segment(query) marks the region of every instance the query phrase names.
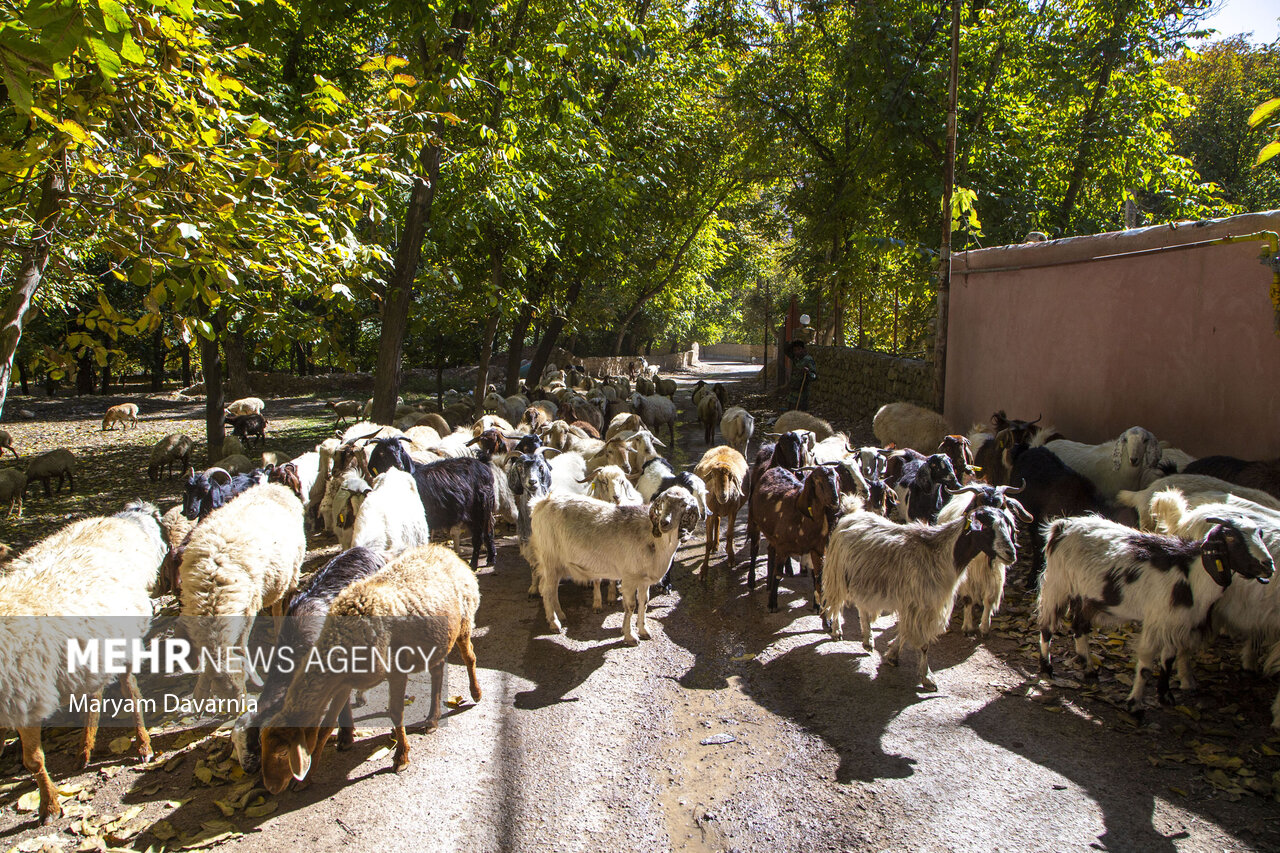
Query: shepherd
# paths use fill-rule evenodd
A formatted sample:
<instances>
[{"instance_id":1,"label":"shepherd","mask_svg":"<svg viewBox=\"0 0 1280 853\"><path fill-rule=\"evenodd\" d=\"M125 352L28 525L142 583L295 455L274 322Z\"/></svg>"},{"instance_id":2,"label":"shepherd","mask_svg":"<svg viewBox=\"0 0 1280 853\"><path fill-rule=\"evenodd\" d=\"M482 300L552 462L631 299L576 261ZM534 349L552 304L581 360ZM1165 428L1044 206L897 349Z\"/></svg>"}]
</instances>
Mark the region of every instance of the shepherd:
<instances>
[{"instance_id":1,"label":"shepherd","mask_svg":"<svg viewBox=\"0 0 1280 853\"><path fill-rule=\"evenodd\" d=\"M788 405L789 409L807 411L809 407L808 398L809 388L817 378L816 363L812 355L808 354L804 340L793 340L786 349L792 364Z\"/></svg>"}]
</instances>

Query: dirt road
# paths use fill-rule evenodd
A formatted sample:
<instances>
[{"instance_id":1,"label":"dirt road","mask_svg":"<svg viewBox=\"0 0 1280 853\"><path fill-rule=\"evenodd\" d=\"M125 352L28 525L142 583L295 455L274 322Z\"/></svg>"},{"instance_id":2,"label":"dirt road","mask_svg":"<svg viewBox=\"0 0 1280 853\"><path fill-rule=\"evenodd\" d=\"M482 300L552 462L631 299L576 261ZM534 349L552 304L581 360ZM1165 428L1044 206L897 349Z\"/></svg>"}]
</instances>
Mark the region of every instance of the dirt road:
<instances>
[{"instance_id":1,"label":"dirt road","mask_svg":"<svg viewBox=\"0 0 1280 853\"><path fill-rule=\"evenodd\" d=\"M701 538L697 535L677 555L675 591L651 603L651 640L631 649L620 644L621 611L593 614L586 590L564 589L567 635L549 635L540 604L527 599L528 570L510 537L501 544L497 570L482 570L476 646L485 698L452 711L434 735L411 735L411 767L392 774L382 731L318 759L309 789L279 795L269 816L223 815L213 802L233 790L215 778L211 787L192 778L196 759L213 764L225 753L225 739L211 737L166 771L163 762L191 735L174 731L158 737L158 765L135 770L109 754L91 774L91 808L108 817L138 803L148 825L162 818L187 837L202 824L221 848L260 851L330 850L548 851L1083 850L1274 850L1280 848L1280 809L1269 791L1280 748L1267 726L1275 684L1239 674L1226 649L1204 658L1204 689L1179 709L1153 708L1141 725L1111 705L1123 692L1124 639L1107 649L1111 670L1094 689L1066 675L1056 686L1036 679L1026 620L1030 599L1014 590L990 641L950 633L935 647L936 694L912 689L913 651L899 669L879 665L893 619L878 621L877 653L867 654L856 641L831 642L808 607L810 577L784 578L780 613L768 614L762 584L747 592L744 565L727 571L722 557L700 578ZM12 808L27 784L0 797L7 845L65 828L36 829ZM683 428L678 461L691 465L704 450L699 428ZM744 365L711 365L706 369L729 382L743 377ZM462 669L453 666L451 692L464 694ZM69 755L52 759L56 778L68 773ZM148 829L133 842L141 849L156 839ZM70 850L81 838L61 832Z\"/></svg>"}]
</instances>

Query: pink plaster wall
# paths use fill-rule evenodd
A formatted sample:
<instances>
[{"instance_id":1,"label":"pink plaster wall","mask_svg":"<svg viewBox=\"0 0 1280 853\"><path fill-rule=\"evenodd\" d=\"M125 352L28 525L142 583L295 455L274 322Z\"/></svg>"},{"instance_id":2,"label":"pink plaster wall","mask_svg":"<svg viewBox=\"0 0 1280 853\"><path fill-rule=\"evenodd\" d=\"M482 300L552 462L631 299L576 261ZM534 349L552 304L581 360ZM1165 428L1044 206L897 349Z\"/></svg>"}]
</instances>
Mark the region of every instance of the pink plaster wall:
<instances>
[{"instance_id":1,"label":"pink plaster wall","mask_svg":"<svg viewBox=\"0 0 1280 853\"><path fill-rule=\"evenodd\" d=\"M1274 332L1270 270L1258 261L1264 242L1188 248L1112 259L1102 256L1267 230L1280 232L1280 210L1196 224L1190 223L961 253L954 260L950 306L945 416L951 426L960 430L1002 408L1015 418L1041 415L1069 437L1088 442L1101 442L1139 424L1195 456L1222 453L1251 458L1280 456L1280 339ZM1014 271L997 269L1024 265L1040 265Z\"/></svg>"}]
</instances>

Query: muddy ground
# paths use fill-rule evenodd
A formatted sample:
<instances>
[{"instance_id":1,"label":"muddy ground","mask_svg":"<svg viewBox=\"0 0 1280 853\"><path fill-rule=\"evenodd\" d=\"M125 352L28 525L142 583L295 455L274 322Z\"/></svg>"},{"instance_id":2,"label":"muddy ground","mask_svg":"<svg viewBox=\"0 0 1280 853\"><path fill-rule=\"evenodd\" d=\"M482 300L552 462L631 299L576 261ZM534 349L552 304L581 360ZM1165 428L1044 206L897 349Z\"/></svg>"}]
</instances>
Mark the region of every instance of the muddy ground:
<instances>
[{"instance_id":1,"label":"muddy ground","mask_svg":"<svg viewBox=\"0 0 1280 853\"><path fill-rule=\"evenodd\" d=\"M134 764L121 731L104 730L94 764L83 774L71 770L75 732L53 733L49 767L68 792L65 817L42 829L31 819L30 782L11 739L0 761L0 848L205 847L267 851L334 849L476 851L1128 850L1280 850L1280 741L1268 726L1276 683L1240 672L1226 643L1200 655L1201 689L1136 721L1121 710L1129 682L1128 634L1116 631L1096 638L1104 670L1097 684L1083 683L1070 663L1050 682L1036 674L1031 596L1013 582L992 636L982 642L953 630L932 651L939 691L913 690L914 652L907 651L901 668L881 666L880 654L894 630L891 617L876 623L876 653L865 653L856 640L830 642L809 608L810 577L785 578L779 614L766 612L762 585L747 591L745 563L729 570L721 553L703 577L700 534L678 552L674 591L650 602L651 640L631 649L620 644L620 610L593 613L586 590L564 589L567 635L549 635L540 606L527 598L528 570L510 536L501 542L497 569L482 569L476 646L485 698L451 708L439 732L411 735L411 766L394 775L375 697L361 710L361 737L351 751L318 756L310 788L273 797L237 775L224 733L191 727L175 716L151 722L157 757L150 765ZM46 440L67 443L86 461L76 496L30 500L24 521L5 520L0 539L23 546L70 514L113 510L128 497L174 500L176 484L152 485L140 472L152 440L177 428L199 434L200 405L142 400L145 425L127 435L95 433L105 400L42 403L33 422L7 424L20 451ZM298 453L329 432L319 402L269 400L276 435L267 447ZM700 428L685 426L676 459L691 465L704 450ZM734 397L760 412L777 402L759 393L755 378L733 386ZM745 365L709 364L702 371L734 383L755 374ZM314 542L309 568L337 551L326 537ZM465 693L463 669L454 665L450 693ZM861 438L868 425L836 423Z\"/></svg>"}]
</instances>

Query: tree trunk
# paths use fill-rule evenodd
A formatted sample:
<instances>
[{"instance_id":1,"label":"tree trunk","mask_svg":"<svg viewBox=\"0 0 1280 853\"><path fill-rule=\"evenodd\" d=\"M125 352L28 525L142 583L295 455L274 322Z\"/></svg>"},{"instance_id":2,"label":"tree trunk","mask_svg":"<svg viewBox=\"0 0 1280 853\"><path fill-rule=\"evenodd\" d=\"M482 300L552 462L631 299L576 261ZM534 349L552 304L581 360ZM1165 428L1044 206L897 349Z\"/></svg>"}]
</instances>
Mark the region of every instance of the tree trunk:
<instances>
[{"instance_id":1,"label":"tree trunk","mask_svg":"<svg viewBox=\"0 0 1280 853\"><path fill-rule=\"evenodd\" d=\"M152 352L151 391L161 391L163 387L165 365L165 353L163 333L163 323L153 332Z\"/></svg>"},{"instance_id":2,"label":"tree trunk","mask_svg":"<svg viewBox=\"0 0 1280 853\"><path fill-rule=\"evenodd\" d=\"M539 381L549 359L551 351L554 347L567 321L566 317L558 316L553 316L549 322L532 361L528 375L531 384ZM566 295L565 313L569 312L575 306L581 291L583 277L579 276L572 283Z\"/></svg>"},{"instance_id":3,"label":"tree trunk","mask_svg":"<svg viewBox=\"0 0 1280 853\"><path fill-rule=\"evenodd\" d=\"M36 206L34 219L36 226L31 238L21 252L20 264L0 317L0 415L2 415L11 379L14 357L32 299L40 283L49 257L56 228L61 217L68 192L63 175L57 164L51 163L41 181L40 196Z\"/></svg>"},{"instance_id":4,"label":"tree trunk","mask_svg":"<svg viewBox=\"0 0 1280 853\"><path fill-rule=\"evenodd\" d=\"M189 387L193 384L193 380L191 368L190 349L189 344L183 343L180 349L181 363L181 379L183 388Z\"/></svg>"},{"instance_id":5,"label":"tree trunk","mask_svg":"<svg viewBox=\"0 0 1280 853\"><path fill-rule=\"evenodd\" d=\"M214 333L212 339L199 338L200 353L206 393L206 435L209 452L208 457L211 464L223 458L221 452L224 435L224 421L225 401L223 387L221 355L219 341L222 331L222 319L216 315L210 318Z\"/></svg>"},{"instance_id":6,"label":"tree trunk","mask_svg":"<svg viewBox=\"0 0 1280 853\"><path fill-rule=\"evenodd\" d=\"M77 359L76 395L90 395L94 392L95 374L95 364L91 353L87 352Z\"/></svg>"},{"instance_id":7,"label":"tree trunk","mask_svg":"<svg viewBox=\"0 0 1280 853\"><path fill-rule=\"evenodd\" d=\"M30 396L29 381L25 360L17 358L16 363L23 396Z\"/></svg>"},{"instance_id":8,"label":"tree trunk","mask_svg":"<svg viewBox=\"0 0 1280 853\"><path fill-rule=\"evenodd\" d=\"M441 146L429 140L418 153L424 174L417 176L410 195L392 272L380 311L381 336L375 374L372 419L375 423L389 424L393 421L401 379L403 345L423 241L437 187L441 160ZM444 54L460 66L474 18L470 11L453 12L451 27L460 33L444 48ZM435 65L422 44L420 48L424 72ZM443 135L446 122L442 118L438 123L438 132Z\"/></svg>"},{"instance_id":9,"label":"tree trunk","mask_svg":"<svg viewBox=\"0 0 1280 853\"><path fill-rule=\"evenodd\" d=\"M100 393L105 396L109 393L110 389L111 368L110 367L110 356L108 356L103 365L101 371L101 378Z\"/></svg>"},{"instance_id":10,"label":"tree trunk","mask_svg":"<svg viewBox=\"0 0 1280 853\"><path fill-rule=\"evenodd\" d=\"M507 359L505 392L508 396L518 393L520 382L519 370L521 363L525 337L532 319L533 305L526 301L521 307L514 323L510 341L510 346Z\"/></svg>"},{"instance_id":11,"label":"tree trunk","mask_svg":"<svg viewBox=\"0 0 1280 853\"><path fill-rule=\"evenodd\" d=\"M250 392L247 357L243 339L240 334L229 330L223 345L225 353L227 372L226 393L235 399L247 396Z\"/></svg>"}]
</instances>

